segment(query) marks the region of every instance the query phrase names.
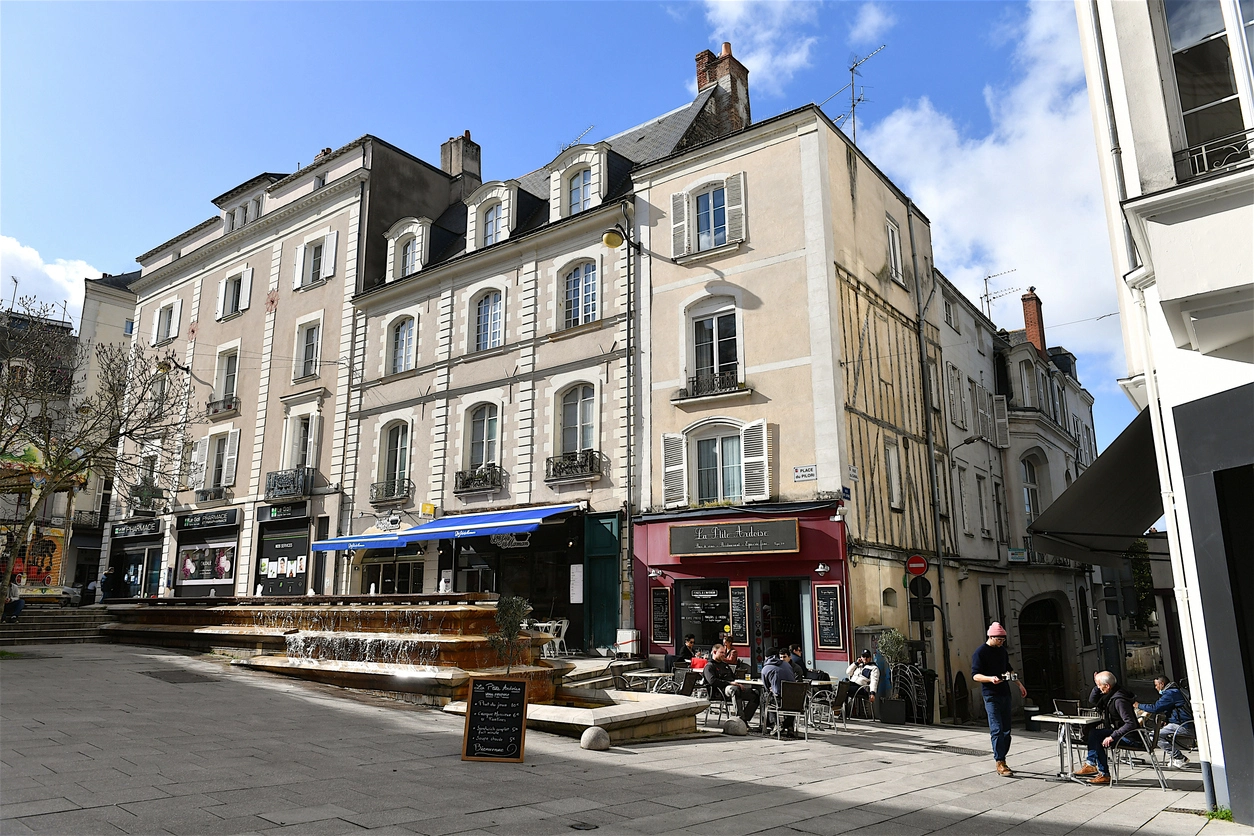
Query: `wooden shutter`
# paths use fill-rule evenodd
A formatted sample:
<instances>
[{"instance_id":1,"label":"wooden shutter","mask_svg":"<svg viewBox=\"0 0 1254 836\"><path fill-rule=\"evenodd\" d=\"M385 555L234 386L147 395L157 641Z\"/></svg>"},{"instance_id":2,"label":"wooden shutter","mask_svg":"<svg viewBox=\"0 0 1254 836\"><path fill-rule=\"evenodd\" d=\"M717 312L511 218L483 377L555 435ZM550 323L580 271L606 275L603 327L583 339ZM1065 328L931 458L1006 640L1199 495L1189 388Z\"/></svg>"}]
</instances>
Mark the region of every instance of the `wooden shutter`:
<instances>
[{"instance_id":1,"label":"wooden shutter","mask_svg":"<svg viewBox=\"0 0 1254 836\"><path fill-rule=\"evenodd\" d=\"M681 434L662 434L663 487L663 500L666 507L680 507L688 504L687 469L687 447L686 438Z\"/></svg>"},{"instance_id":2,"label":"wooden shutter","mask_svg":"<svg viewBox=\"0 0 1254 836\"><path fill-rule=\"evenodd\" d=\"M325 279L329 278L335 274L336 252L338 236L338 232L332 231L324 240L324 244L321 265L321 277Z\"/></svg>"},{"instance_id":3,"label":"wooden shutter","mask_svg":"<svg viewBox=\"0 0 1254 836\"><path fill-rule=\"evenodd\" d=\"M385 266L385 275L384 279L385 283L390 282L399 277L400 273L396 271L395 259L397 254L396 239L389 238L387 245L387 252Z\"/></svg>"},{"instance_id":4,"label":"wooden shutter","mask_svg":"<svg viewBox=\"0 0 1254 836\"><path fill-rule=\"evenodd\" d=\"M158 341L160 320L161 318L161 308L157 307L154 312L154 316L150 341L150 345L155 346Z\"/></svg>"},{"instance_id":5,"label":"wooden shutter","mask_svg":"<svg viewBox=\"0 0 1254 836\"><path fill-rule=\"evenodd\" d=\"M1010 448L1010 438L1008 422L1007 396L993 396L993 415L995 427L995 442L997 447L1003 449Z\"/></svg>"},{"instance_id":6,"label":"wooden shutter","mask_svg":"<svg viewBox=\"0 0 1254 836\"><path fill-rule=\"evenodd\" d=\"M724 183L727 232L727 240L728 244L745 239L744 184L744 174L740 173L731 176Z\"/></svg>"},{"instance_id":7,"label":"wooden shutter","mask_svg":"<svg viewBox=\"0 0 1254 836\"><path fill-rule=\"evenodd\" d=\"M174 337L178 336L180 329L182 302L181 298L174 301L173 310L171 320L171 327L170 336Z\"/></svg>"},{"instance_id":8,"label":"wooden shutter","mask_svg":"<svg viewBox=\"0 0 1254 836\"><path fill-rule=\"evenodd\" d=\"M188 482L189 487L194 490L204 489L209 445L209 438L205 437L196 442L194 446Z\"/></svg>"},{"instance_id":9,"label":"wooden shutter","mask_svg":"<svg viewBox=\"0 0 1254 836\"><path fill-rule=\"evenodd\" d=\"M251 290L251 283L253 275L253 268L245 268L241 276L241 283L239 305L241 311L245 310L250 306Z\"/></svg>"},{"instance_id":10,"label":"wooden shutter","mask_svg":"<svg viewBox=\"0 0 1254 836\"><path fill-rule=\"evenodd\" d=\"M298 243L295 250L294 259L293 288L298 290L302 287L303 281L303 271L305 255L305 244Z\"/></svg>"},{"instance_id":11,"label":"wooden shutter","mask_svg":"<svg viewBox=\"0 0 1254 836\"><path fill-rule=\"evenodd\" d=\"M226 295L228 279L224 277L219 281L218 286L217 311L216 316L218 320L222 319L225 313Z\"/></svg>"},{"instance_id":12,"label":"wooden shutter","mask_svg":"<svg viewBox=\"0 0 1254 836\"><path fill-rule=\"evenodd\" d=\"M229 432L224 458L222 486L229 487L235 485L240 435L241 430L236 429Z\"/></svg>"},{"instance_id":13,"label":"wooden shutter","mask_svg":"<svg viewBox=\"0 0 1254 836\"><path fill-rule=\"evenodd\" d=\"M956 390L958 378L957 368L951 363L946 363L947 390L949 410L951 418L957 425L959 413L957 394Z\"/></svg>"},{"instance_id":14,"label":"wooden shutter","mask_svg":"<svg viewBox=\"0 0 1254 836\"><path fill-rule=\"evenodd\" d=\"M688 254L687 214L687 195L683 193L672 194L671 205L672 227L672 245L673 259Z\"/></svg>"},{"instance_id":15,"label":"wooden shutter","mask_svg":"<svg viewBox=\"0 0 1254 836\"><path fill-rule=\"evenodd\" d=\"M766 423L763 419L746 424L741 430L741 452L743 497L744 501L762 501L770 499L769 442Z\"/></svg>"},{"instance_id":16,"label":"wooden shutter","mask_svg":"<svg viewBox=\"0 0 1254 836\"><path fill-rule=\"evenodd\" d=\"M317 460L320 447L320 438L321 418L321 414L311 414L309 417L309 432L306 453L306 461L308 467L317 469Z\"/></svg>"}]
</instances>

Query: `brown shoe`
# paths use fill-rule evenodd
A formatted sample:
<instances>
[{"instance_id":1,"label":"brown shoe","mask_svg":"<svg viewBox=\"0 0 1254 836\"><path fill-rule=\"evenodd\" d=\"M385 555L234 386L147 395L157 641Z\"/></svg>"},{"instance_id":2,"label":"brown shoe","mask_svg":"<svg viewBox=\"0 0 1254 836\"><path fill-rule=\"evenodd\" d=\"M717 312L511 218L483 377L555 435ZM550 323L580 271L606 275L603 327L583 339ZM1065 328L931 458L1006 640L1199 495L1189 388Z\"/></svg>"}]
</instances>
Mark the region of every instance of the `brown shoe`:
<instances>
[{"instance_id":1,"label":"brown shoe","mask_svg":"<svg viewBox=\"0 0 1254 836\"><path fill-rule=\"evenodd\" d=\"M1090 785L1109 785L1111 782L1110 776L1100 774L1086 782Z\"/></svg>"},{"instance_id":2,"label":"brown shoe","mask_svg":"<svg viewBox=\"0 0 1254 836\"><path fill-rule=\"evenodd\" d=\"M1004 761L996 761L996 770L998 774L1004 777L1013 777L1014 773L1007 765Z\"/></svg>"},{"instance_id":3,"label":"brown shoe","mask_svg":"<svg viewBox=\"0 0 1254 836\"><path fill-rule=\"evenodd\" d=\"M1098 775L1099 772L1095 765L1087 763L1082 768L1072 774L1076 777L1085 777Z\"/></svg>"}]
</instances>

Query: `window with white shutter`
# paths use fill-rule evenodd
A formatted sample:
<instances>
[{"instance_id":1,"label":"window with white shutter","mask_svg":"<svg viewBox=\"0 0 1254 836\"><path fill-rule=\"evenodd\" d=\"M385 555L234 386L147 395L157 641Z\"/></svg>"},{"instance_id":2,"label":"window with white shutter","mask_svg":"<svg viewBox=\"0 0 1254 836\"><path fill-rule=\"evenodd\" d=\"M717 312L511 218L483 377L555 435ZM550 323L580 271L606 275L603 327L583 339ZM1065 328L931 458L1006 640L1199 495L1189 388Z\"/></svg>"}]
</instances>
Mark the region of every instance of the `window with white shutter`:
<instances>
[{"instance_id":1,"label":"window with white shutter","mask_svg":"<svg viewBox=\"0 0 1254 836\"><path fill-rule=\"evenodd\" d=\"M688 504L687 440L683 434L662 434L663 500L667 508L681 507Z\"/></svg>"},{"instance_id":2,"label":"window with white shutter","mask_svg":"<svg viewBox=\"0 0 1254 836\"><path fill-rule=\"evenodd\" d=\"M235 485L239 446L239 442L241 430L233 429L227 435L225 455L222 470L221 487L230 487Z\"/></svg>"},{"instance_id":3,"label":"window with white shutter","mask_svg":"<svg viewBox=\"0 0 1254 836\"><path fill-rule=\"evenodd\" d=\"M902 510L904 506L903 487L899 444L896 439L885 439L885 467L887 482L889 505L893 510Z\"/></svg>"},{"instance_id":4,"label":"window with white shutter","mask_svg":"<svg viewBox=\"0 0 1254 836\"><path fill-rule=\"evenodd\" d=\"M672 238L672 257L676 258L688 254L687 221L687 195L681 192L672 195L671 206Z\"/></svg>"},{"instance_id":5,"label":"window with white shutter","mask_svg":"<svg viewBox=\"0 0 1254 836\"><path fill-rule=\"evenodd\" d=\"M189 488L195 490L204 489L206 482L206 471L210 442L210 437L205 437L196 442L193 449L190 468L187 481Z\"/></svg>"},{"instance_id":6,"label":"window with white shutter","mask_svg":"<svg viewBox=\"0 0 1254 836\"><path fill-rule=\"evenodd\" d=\"M736 173L711 181L704 181L701 185L671 195L672 256L676 259L690 254L714 250L743 241L746 237L745 185L743 173Z\"/></svg>"},{"instance_id":7,"label":"window with white shutter","mask_svg":"<svg viewBox=\"0 0 1254 836\"><path fill-rule=\"evenodd\" d=\"M741 430L741 454L743 474L743 501L765 501L771 498L770 484L769 441L768 427L763 419L746 424Z\"/></svg>"}]
</instances>

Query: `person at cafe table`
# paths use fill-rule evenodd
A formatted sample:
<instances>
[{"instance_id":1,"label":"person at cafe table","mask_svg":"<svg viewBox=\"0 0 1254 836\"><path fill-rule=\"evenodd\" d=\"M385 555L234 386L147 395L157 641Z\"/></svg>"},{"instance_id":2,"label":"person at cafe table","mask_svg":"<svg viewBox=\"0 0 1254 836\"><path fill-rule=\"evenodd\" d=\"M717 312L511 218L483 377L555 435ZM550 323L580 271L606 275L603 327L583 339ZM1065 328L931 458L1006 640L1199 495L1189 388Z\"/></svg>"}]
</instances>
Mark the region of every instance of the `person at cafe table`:
<instances>
[{"instance_id":1,"label":"person at cafe table","mask_svg":"<svg viewBox=\"0 0 1254 836\"><path fill-rule=\"evenodd\" d=\"M1089 703L1099 709L1103 718L1103 723L1087 732L1088 753L1086 765L1074 774L1078 777L1088 777L1090 785L1110 785L1107 749L1116 746L1125 735L1140 727L1135 712L1135 696L1130 690L1120 687L1116 676L1107 670L1094 674L1095 687L1091 693Z\"/></svg>"},{"instance_id":2,"label":"person at cafe table","mask_svg":"<svg viewBox=\"0 0 1254 836\"><path fill-rule=\"evenodd\" d=\"M711 694L716 690L730 700L737 715L747 724L757 710L759 703L758 693L748 683L739 683L734 678L734 669L727 663L725 651L721 645L716 645L712 651L711 658L702 670L703 677Z\"/></svg>"},{"instance_id":3,"label":"person at cafe table","mask_svg":"<svg viewBox=\"0 0 1254 836\"><path fill-rule=\"evenodd\" d=\"M789 652L787 648L771 647L762 668L762 677L763 681L775 696L777 704L782 695L782 683L799 681L789 661ZM781 718L777 717L774 722L781 723L782 736L795 739L795 718L790 716Z\"/></svg>"},{"instance_id":4,"label":"person at cafe table","mask_svg":"<svg viewBox=\"0 0 1254 836\"><path fill-rule=\"evenodd\" d=\"M733 644L730 634L724 634L721 639L719 644L712 648L712 652L721 648L724 654L724 661L734 669L738 664L740 660Z\"/></svg>"}]
</instances>

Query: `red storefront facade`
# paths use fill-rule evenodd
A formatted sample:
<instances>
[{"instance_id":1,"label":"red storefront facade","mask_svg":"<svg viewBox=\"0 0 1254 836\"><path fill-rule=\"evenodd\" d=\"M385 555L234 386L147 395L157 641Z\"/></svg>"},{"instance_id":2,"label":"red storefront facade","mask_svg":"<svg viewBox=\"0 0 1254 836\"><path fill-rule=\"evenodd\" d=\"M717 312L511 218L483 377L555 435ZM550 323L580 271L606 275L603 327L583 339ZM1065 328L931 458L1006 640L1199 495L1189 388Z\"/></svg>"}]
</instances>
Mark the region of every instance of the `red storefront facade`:
<instances>
[{"instance_id":1,"label":"red storefront facade","mask_svg":"<svg viewBox=\"0 0 1254 836\"><path fill-rule=\"evenodd\" d=\"M645 515L634 519L634 623L647 654L657 659L675 651L687 633L696 634L698 648L706 650L725 633L730 633L741 657L759 670L764 652L774 645L802 644L808 666L816 667L839 679L848 665L852 649L844 523L837 519L839 502L755 505L751 512L736 508L720 508L670 514Z\"/></svg>"}]
</instances>

